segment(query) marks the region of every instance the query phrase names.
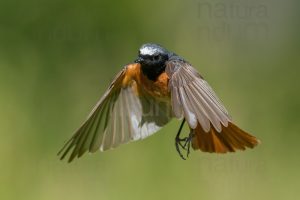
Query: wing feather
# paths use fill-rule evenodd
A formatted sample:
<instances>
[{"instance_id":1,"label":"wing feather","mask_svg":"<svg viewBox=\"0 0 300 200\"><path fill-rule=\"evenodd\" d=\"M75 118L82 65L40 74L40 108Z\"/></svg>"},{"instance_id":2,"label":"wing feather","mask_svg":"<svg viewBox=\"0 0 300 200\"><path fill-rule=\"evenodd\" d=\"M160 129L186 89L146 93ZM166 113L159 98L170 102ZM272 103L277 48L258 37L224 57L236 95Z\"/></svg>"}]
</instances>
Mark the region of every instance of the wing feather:
<instances>
[{"instance_id":1,"label":"wing feather","mask_svg":"<svg viewBox=\"0 0 300 200\"><path fill-rule=\"evenodd\" d=\"M226 127L231 120L229 115L227 111L221 102L212 89L209 85L193 67L188 63L184 61L180 60L172 60L167 63L166 71L169 77L170 77L169 88L171 92L171 99L173 111L175 116L179 118L183 115L186 119L189 125L193 129L195 129L199 123L205 132L209 132L211 128L211 124L217 132L221 132L223 124Z\"/></svg>"},{"instance_id":2,"label":"wing feather","mask_svg":"<svg viewBox=\"0 0 300 200\"><path fill-rule=\"evenodd\" d=\"M177 118L182 118L183 116L183 108L181 104L178 102L180 102L180 98L178 89L175 85L172 89L171 94L171 99L173 99L173 107L172 105L174 114Z\"/></svg>"},{"instance_id":3,"label":"wing feather","mask_svg":"<svg viewBox=\"0 0 300 200\"><path fill-rule=\"evenodd\" d=\"M171 120L172 116L168 110L171 110L171 105L165 102L162 102L150 96L141 95L137 93L138 84L135 81L132 70L136 70L141 65L137 64L131 64L133 65L126 66L115 78L108 89L89 115L87 119L66 144L58 154L61 155L62 160L71 151L69 162L70 162L76 157L80 157L86 152L94 152L98 150L103 151L114 148L122 144L137 140L146 138L159 130L163 126Z\"/></svg>"}]
</instances>

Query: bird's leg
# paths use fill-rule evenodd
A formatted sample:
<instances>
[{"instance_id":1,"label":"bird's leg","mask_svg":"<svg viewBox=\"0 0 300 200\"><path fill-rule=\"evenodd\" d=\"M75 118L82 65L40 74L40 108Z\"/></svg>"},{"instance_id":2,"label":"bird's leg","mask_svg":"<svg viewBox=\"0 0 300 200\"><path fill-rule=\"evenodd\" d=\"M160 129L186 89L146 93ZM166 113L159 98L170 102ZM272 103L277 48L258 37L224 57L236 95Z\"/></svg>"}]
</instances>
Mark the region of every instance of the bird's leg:
<instances>
[{"instance_id":1,"label":"bird's leg","mask_svg":"<svg viewBox=\"0 0 300 200\"><path fill-rule=\"evenodd\" d=\"M180 134L184 125L185 121L185 118L182 122L182 123L175 138L175 146L178 153L180 157L184 160L186 160L186 159L183 155L180 150L180 146L183 149L185 149L185 145L184 145L180 142L186 142L186 138L180 138Z\"/></svg>"}]
</instances>

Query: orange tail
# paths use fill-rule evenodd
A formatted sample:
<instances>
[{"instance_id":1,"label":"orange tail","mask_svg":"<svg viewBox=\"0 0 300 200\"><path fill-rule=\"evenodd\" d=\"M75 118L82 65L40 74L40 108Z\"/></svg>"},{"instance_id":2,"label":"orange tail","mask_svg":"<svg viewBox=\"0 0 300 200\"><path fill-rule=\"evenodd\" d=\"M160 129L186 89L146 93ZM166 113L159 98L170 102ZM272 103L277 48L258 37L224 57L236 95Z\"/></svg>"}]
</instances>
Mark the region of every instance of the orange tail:
<instances>
[{"instance_id":1,"label":"orange tail","mask_svg":"<svg viewBox=\"0 0 300 200\"><path fill-rule=\"evenodd\" d=\"M222 126L222 130L219 134L211 125L211 129L208 133L204 131L199 124L194 131L195 136L192 141L192 146L194 150L199 149L204 152L217 153L221 153L234 152L237 150L245 150L247 146L249 148L253 148L261 142L255 137L247 133L239 128L235 125L233 123L229 122L227 127Z\"/></svg>"}]
</instances>

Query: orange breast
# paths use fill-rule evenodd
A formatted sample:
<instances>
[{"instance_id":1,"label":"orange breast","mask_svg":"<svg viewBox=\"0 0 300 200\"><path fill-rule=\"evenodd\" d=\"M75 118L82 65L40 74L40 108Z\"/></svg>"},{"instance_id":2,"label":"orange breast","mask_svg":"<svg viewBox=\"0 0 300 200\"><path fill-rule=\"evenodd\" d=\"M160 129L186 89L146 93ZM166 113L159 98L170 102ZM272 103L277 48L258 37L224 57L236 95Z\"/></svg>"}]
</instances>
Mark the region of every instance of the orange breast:
<instances>
[{"instance_id":1,"label":"orange breast","mask_svg":"<svg viewBox=\"0 0 300 200\"><path fill-rule=\"evenodd\" d=\"M142 72L140 72L140 76L138 81L145 91L146 92L152 96L159 98L164 98L162 99L169 98L170 96L170 94L168 90L168 86L169 78L165 72L164 72L160 75L156 81L152 81L147 78Z\"/></svg>"},{"instance_id":2,"label":"orange breast","mask_svg":"<svg viewBox=\"0 0 300 200\"><path fill-rule=\"evenodd\" d=\"M140 64L131 64L133 65L129 65L126 71L126 75L123 81L123 86L129 84L130 80L134 80L137 84L138 88L137 89L139 94L142 95L150 95L159 99L164 100L168 100L170 97L170 93L168 90L168 85L169 79L168 75L164 72L160 75L156 81L152 81L147 78L142 72Z\"/></svg>"}]
</instances>

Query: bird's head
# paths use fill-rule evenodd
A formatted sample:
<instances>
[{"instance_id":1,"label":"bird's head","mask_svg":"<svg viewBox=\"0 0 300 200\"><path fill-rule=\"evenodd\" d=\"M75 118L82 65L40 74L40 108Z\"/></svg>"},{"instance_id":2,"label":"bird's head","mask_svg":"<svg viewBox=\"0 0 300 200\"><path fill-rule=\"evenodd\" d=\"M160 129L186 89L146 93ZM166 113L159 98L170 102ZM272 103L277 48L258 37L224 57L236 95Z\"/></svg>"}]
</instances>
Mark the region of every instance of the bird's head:
<instances>
[{"instance_id":1,"label":"bird's head","mask_svg":"<svg viewBox=\"0 0 300 200\"><path fill-rule=\"evenodd\" d=\"M168 59L169 57L169 52L165 49L159 45L150 43L140 46L142 47L139 49L139 53L138 57L135 61L136 63L140 63L142 66L149 67L159 67L163 66Z\"/></svg>"}]
</instances>

